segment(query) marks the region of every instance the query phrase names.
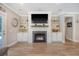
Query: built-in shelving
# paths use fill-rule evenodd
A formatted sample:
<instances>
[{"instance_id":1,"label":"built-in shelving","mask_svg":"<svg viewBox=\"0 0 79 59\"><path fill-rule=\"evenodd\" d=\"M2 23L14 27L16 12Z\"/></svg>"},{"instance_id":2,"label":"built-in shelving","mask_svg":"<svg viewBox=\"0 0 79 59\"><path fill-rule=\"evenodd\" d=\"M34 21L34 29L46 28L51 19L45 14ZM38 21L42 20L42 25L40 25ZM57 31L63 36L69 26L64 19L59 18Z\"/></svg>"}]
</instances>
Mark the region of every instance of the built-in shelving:
<instances>
[{"instance_id":1,"label":"built-in shelving","mask_svg":"<svg viewBox=\"0 0 79 59\"><path fill-rule=\"evenodd\" d=\"M51 22L52 33L53 32L60 32L60 21L58 16L53 16Z\"/></svg>"}]
</instances>

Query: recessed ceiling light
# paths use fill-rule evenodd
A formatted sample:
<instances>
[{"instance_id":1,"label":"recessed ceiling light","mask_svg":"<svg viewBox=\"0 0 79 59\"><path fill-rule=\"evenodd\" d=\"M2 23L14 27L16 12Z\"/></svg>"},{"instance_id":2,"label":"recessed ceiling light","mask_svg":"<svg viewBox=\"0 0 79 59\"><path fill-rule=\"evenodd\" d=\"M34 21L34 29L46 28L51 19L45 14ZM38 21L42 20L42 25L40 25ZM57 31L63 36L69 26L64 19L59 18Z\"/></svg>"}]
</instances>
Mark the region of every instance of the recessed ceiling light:
<instances>
[{"instance_id":1,"label":"recessed ceiling light","mask_svg":"<svg viewBox=\"0 0 79 59\"><path fill-rule=\"evenodd\" d=\"M23 3L19 3L20 6L23 6L25 4Z\"/></svg>"},{"instance_id":2,"label":"recessed ceiling light","mask_svg":"<svg viewBox=\"0 0 79 59\"><path fill-rule=\"evenodd\" d=\"M22 5L25 3L20 3Z\"/></svg>"}]
</instances>

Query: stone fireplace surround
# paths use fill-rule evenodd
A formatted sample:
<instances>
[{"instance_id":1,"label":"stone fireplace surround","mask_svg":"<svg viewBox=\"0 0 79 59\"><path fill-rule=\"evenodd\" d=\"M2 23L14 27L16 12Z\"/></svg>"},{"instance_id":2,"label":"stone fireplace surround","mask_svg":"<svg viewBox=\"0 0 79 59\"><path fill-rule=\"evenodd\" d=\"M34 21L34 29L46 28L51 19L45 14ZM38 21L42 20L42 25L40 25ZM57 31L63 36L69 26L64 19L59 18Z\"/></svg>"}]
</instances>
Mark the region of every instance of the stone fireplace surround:
<instances>
[{"instance_id":1,"label":"stone fireplace surround","mask_svg":"<svg viewBox=\"0 0 79 59\"><path fill-rule=\"evenodd\" d=\"M42 31L40 32L44 31L47 32L47 43L51 43L52 42L51 39L52 41L51 37L52 35L50 34L52 34L49 28L47 27L41 27L43 28L39 27L31 27L33 28L29 29L29 33L27 34L29 34L29 38L27 42L29 43L33 43L33 32L36 31Z\"/></svg>"}]
</instances>

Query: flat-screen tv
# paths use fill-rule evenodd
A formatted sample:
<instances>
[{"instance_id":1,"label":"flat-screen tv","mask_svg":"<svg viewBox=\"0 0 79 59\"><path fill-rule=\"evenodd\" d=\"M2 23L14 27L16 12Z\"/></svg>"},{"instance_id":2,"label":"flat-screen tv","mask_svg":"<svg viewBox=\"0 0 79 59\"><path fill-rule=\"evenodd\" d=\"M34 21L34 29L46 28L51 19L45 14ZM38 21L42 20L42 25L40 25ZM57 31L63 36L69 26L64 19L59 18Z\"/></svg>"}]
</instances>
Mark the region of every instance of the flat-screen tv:
<instances>
[{"instance_id":1,"label":"flat-screen tv","mask_svg":"<svg viewBox=\"0 0 79 59\"><path fill-rule=\"evenodd\" d=\"M47 23L48 21L48 14L31 14L32 23Z\"/></svg>"}]
</instances>

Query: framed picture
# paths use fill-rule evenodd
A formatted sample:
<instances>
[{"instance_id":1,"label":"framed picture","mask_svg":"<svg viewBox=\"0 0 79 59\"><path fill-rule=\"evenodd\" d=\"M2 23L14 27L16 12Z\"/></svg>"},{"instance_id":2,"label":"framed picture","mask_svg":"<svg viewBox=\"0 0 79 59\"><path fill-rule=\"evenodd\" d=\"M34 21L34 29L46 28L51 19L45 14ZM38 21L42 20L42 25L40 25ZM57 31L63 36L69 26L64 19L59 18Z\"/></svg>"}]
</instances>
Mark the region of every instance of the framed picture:
<instances>
[{"instance_id":1,"label":"framed picture","mask_svg":"<svg viewBox=\"0 0 79 59\"><path fill-rule=\"evenodd\" d=\"M72 27L72 22L68 22L67 25L67 27Z\"/></svg>"}]
</instances>

